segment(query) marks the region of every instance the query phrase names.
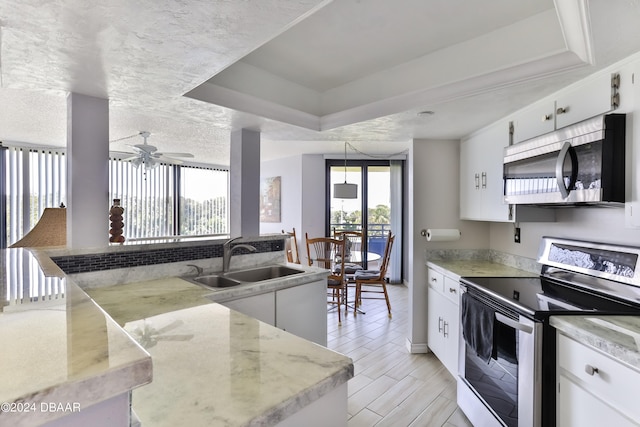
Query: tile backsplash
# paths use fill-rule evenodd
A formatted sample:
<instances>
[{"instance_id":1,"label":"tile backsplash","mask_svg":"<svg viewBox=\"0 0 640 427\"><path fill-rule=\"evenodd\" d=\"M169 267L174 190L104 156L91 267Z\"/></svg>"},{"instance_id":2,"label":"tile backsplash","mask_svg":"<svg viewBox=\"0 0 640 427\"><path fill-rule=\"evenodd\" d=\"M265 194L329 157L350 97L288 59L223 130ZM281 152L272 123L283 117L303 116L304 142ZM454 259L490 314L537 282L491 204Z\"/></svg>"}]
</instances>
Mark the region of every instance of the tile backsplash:
<instances>
[{"instance_id":1,"label":"tile backsplash","mask_svg":"<svg viewBox=\"0 0 640 427\"><path fill-rule=\"evenodd\" d=\"M56 256L50 257L66 274L70 274L145 266L212 258L218 258L223 256L223 247L222 243L211 244L180 246L174 246L155 249L131 250L120 252L111 252ZM257 249L256 254L283 251L284 245L284 239L277 238L273 240L242 241L242 243L252 245ZM247 255L254 254L244 249L235 250L234 255Z\"/></svg>"}]
</instances>

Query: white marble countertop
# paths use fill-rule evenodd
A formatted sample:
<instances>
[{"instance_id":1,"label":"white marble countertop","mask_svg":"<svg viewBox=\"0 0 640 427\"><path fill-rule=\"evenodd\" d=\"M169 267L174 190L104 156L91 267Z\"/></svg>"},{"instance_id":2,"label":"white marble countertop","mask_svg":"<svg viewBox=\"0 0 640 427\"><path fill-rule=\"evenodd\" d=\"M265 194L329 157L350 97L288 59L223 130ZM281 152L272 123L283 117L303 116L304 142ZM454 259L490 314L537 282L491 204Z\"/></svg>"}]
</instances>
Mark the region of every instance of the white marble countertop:
<instances>
[{"instance_id":1,"label":"white marble countertop","mask_svg":"<svg viewBox=\"0 0 640 427\"><path fill-rule=\"evenodd\" d=\"M451 272L460 277L536 277L539 275L530 272L487 260L450 259L434 259L426 261L427 266L437 269L443 269Z\"/></svg>"},{"instance_id":2,"label":"white marble countertop","mask_svg":"<svg viewBox=\"0 0 640 427\"><path fill-rule=\"evenodd\" d=\"M353 377L352 359L210 301L211 291L176 277L86 290L90 296L153 356L154 378L152 383L133 392L133 408L144 426L203 425L254 426L274 425ZM286 286L292 286L326 277L326 273L310 269L310 273L291 279ZM253 291L262 292L282 288L276 281L268 281Z\"/></svg>"},{"instance_id":3,"label":"white marble countertop","mask_svg":"<svg viewBox=\"0 0 640 427\"><path fill-rule=\"evenodd\" d=\"M627 364L640 371L640 317L636 316L553 316L549 319L551 325L568 336L582 343L589 345L598 349L619 361Z\"/></svg>"},{"instance_id":4,"label":"white marble countertop","mask_svg":"<svg viewBox=\"0 0 640 427\"><path fill-rule=\"evenodd\" d=\"M144 426L203 426L214 425L237 426L273 426L353 377L353 364L349 358L218 304L213 303L149 317L126 323L125 329L151 353L154 365L154 382L133 392L133 408Z\"/></svg>"},{"instance_id":5,"label":"white marble countertop","mask_svg":"<svg viewBox=\"0 0 640 427\"><path fill-rule=\"evenodd\" d=\"M41 403L79 404L81 409L150 382L152 378L152 364L150 355L125 332L78 287L73 283L63 278L50 278L49 287L58 286L61 291L53 296L34 298L32 293L30 298L0 307L0 340L2 347L0 354L0 402L34 403L34 411L0 412L0 425L37 425L68 414L57 412L41 411ZM2 262L1 289L6 290L8 286L33 286L27 276L14 280L7 280L12 271L11 262L21 265L38 265L30 251L22 249L0 250ZM36 270L32 274L36 275L40 272Z\"/></svg>"}]
</instances>

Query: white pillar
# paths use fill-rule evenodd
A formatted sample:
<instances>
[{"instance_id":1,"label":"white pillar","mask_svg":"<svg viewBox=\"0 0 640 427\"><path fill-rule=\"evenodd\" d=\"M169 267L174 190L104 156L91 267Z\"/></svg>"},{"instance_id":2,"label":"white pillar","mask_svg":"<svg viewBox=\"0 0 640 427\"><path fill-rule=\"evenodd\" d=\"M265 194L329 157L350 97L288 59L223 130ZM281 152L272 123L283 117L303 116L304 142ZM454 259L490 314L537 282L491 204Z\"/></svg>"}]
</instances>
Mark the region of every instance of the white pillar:
<instances>
[{"instance_id":1,"label":"white pillar","mask_svg":"<svg viewBox=\"0 0 640 427\"><path fill-rule=\"evenodd\" d=\"M247 237L260 235L259 211L260 207L260 133L246 129L231 132L230 145L230 237L242 236Z\"/></svg>"},{"instance_id":2,"label":"white pillar","mask_svg":"<svg viewBox=\"0 0 640 427\"><path fill-rule=\"evenodd\" d=\"M108 194L109 190L109 115L108 100L72 93L67 98L68 115L67 132L67 171L68 175L67 190L67 246L71 248L82 248L108 246L109 226L108 214L109 206Z\"/></svg>"}]
</instances>

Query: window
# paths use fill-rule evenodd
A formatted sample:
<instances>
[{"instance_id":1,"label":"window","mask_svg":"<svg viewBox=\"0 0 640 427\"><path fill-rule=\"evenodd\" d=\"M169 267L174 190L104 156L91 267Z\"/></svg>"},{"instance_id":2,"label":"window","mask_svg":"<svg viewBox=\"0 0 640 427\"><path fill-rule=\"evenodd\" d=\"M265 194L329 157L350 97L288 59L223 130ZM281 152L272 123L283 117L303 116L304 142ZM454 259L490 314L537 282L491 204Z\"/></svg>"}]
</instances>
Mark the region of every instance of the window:
<instances>
[{"instance_id":1,"label":"window","mask_svg":"<svg viewBox=\"0 0 640 427\"><path fill-rule=\"evenodd\" d=\"M6 172L4 193L6 197L6 234L9 244L21 239L37 222L45 207L56 207L66 200L66 159L64 153L59 151L31 150L27 148L9 147L6 153L4 168Z\"/></svg>"},{"instance_id":2,"label":"window","mask_svg":"<svg viewBox=\"0 0 640 427\"><path fill-rule=\"evenodd\" d=\"M161 164L152 169L136 168L129 161L113 158L109 160L109 201L119 198L124 209L124 234L127 240L157 238L180 235L191 236L228 234L228 171L214 168ZM45 207L56 207L66 202L66 157L63 150L53 151L20 147L9 147L4 152L1 172L5 181L0 178L1 194L5 196L6 227L0 227L4 244L10 245L23 237L37 222ZM105 211L105 222L109 220Z\"/></svg>"},{"instance_id":3,"label":"window","mask_svg":"<svg viewBox=\"0 0 640 427\"><path fill-rule=\"evenodd\" d=\"M227 202L228 186L228 171L222 170L188 167L181 167L180 186L180 235L213 235L228 234L228 206Z\"/></svg>"}]
</instances>

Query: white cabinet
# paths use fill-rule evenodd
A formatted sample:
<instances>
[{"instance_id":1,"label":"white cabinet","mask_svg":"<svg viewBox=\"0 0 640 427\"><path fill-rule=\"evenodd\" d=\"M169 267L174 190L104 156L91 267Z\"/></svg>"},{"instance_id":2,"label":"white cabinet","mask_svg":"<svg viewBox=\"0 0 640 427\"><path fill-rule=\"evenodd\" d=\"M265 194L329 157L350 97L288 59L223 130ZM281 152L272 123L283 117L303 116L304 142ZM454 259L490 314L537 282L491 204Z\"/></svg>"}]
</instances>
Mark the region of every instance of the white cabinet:
<instances>
[{"instance_id":1,"label":"white cabinet","mask_svg":"<svg viewBox=\"0 0 640 427\"><path fill-rule=\"evenodd\" d=\"M620 426L640 426L640 408L637 403L640 380L640 372L628 367L591 347L577 342L559 332L557 354L557 425L565 427L578 426L582 427L611 425Z\"/></svg>"},{"instance_id":2,"label":"white cabinet","mask_svg":"<svg viewBox=\"0 0 640 427\"><path fill-rule=\"evenodd\" d=\"M517 113L513 118L512 123L513 143L521 142L540 135L551 132L555 130L555 103L551 101L541 101Z\"/></svg>"},{"instance_id":3,"label":"white cabinet","mask_svg":"<svg viewBox=\"0 0 640 427\"><path fill-rule=\"evenodd\" d=\"M458 300L459 286L457 277L449 277L436 270L429 268L427 278L429 282L427 308L428 312L427 321L428 346L453 376L457 376L459 337L459 305Z\"/></svg>"},{"instance_id":4,"label":"white cabinet","mask_svg":"<svg viewBox=\"0 0 640 427\"><path fill-rule=\"evenodd\" d=\"M584 80L579 83L559 92L553 96L540 101L515 114L512 119L513 133L513 143L521 142L587 119L614 110L620 103L620 96L618 90L620 83L620 75L616 73L603 73Z\"/></svg>"},{"instance_id":5,"label":"white cabinet","mask_svg":"<svg viewBox=\"0 0 640 427\"><path fill-rule=\"evenodd\" d=\"M279 328L322 345L327 346L327 313L326 298L327 290L326 281L317 281L307 284L276 291L275 296L275 325Z\"/></svg>"},{"instance_id":6,"label":"white cabinet","mask_svg":"<svg viewBox=\"0 0 640 427\"><path fill-rule=\"evenodd\" d=\"M225 302L222 305L246 315L250 316L271 325L275 325L275 295L273 292L263 293L264 294L253 295Z\"/></svg>"},{"instance_id":7,"label":"white cabinet","mask_svg":"<svg viewBox=\"0 0 640 427\"><path fill-rule=\"evenodd\" d=\"M556 111L556 128L558 129L613 110L619 105L620 101L618 93L620 79L619 74L615 73L611 74L606 73L604 74L596 75L565 91L559 93L555 103Z\"/></svg>"},{"instance_id":8,"label":"white cabinet","mask_svg":"<svg viewBox=\"0 0 640 427\"><path fill-rule=\"evenodd\" d=\"M460 219L495 221L509 221L509 206L503 202L503 150L509 143L509 131L507 122L500 122L484 129L461 142L460 162L460 174L461 178L460 187Z\"/></svg>"},{"instance_id":9,"label":"white cabinet","mask_svg":"<svg viewBox=\"0 0 640 427\"><path fill-rule=\"evenodd\" d=\"M509 205L504 202L503 175L503 168L504 148L509 145L509 126L507 121L500 121L461 141L460 160L460 218L466 220L492 221L499 222L555 222L555 210L528 206Z\"/></svg>"},{"instance_id":10,"label":"white cabinet","mask_svg":"<svg viewBox=\"0 0 640 427\"><path fill-rule=\"evenodd\" d=\"M327 286L325 281L312 282L300 285L223 302L221 304L240 313L247 315L296 335L324 346L327 344L327 322L326 299Z\"/></svg>"}]
</instances>

